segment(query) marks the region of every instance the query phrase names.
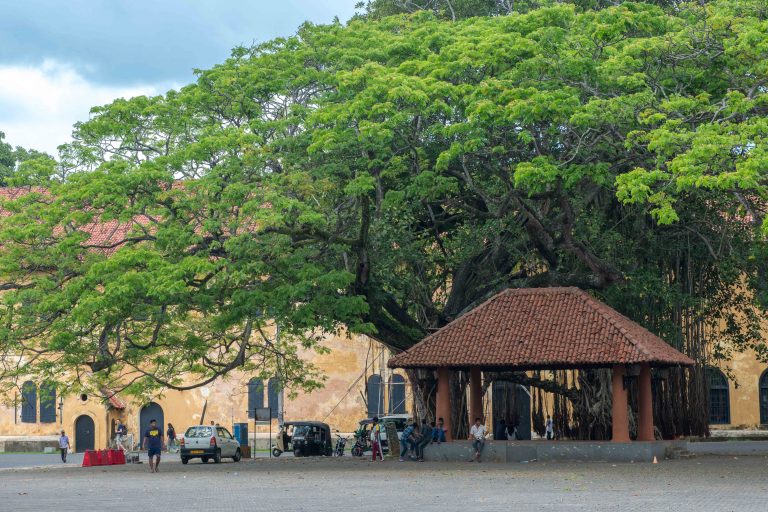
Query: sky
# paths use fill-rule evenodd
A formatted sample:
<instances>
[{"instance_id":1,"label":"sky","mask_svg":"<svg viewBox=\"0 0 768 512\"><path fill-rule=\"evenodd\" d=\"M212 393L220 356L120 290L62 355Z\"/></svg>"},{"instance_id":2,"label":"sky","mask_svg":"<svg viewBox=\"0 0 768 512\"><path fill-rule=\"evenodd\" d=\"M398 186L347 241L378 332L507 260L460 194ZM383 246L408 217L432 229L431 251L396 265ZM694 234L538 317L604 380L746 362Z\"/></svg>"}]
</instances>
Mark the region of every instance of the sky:
<instances>
[{"instance_id":1,"label":"sky","mask_svg":"<svg viewBox=\"0 0 768 512\"><path fill-rule=\"evenodd\" d=\"M290 35L305 21L328 23L336 17L346 22L354 12L354 0L0 0L0 130L6 134L6 142L55 154L57 145L70 141L72 126L76 121L87 120L90 107L107 103L117 98L160 93L194 81L193 68L206 69L226 59L233 47Z\"/></svg>"}]
</instances>

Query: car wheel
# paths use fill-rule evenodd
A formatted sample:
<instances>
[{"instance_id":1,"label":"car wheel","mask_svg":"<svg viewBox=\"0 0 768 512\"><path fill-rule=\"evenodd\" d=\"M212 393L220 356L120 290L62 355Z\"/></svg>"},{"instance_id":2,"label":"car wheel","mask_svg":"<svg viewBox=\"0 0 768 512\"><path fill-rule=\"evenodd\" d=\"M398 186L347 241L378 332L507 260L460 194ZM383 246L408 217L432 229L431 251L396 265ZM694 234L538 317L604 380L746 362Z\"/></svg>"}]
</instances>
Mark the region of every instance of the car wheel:
<instances>
[{"instance_id":1,"label":"car wheel","mask_svg":"<svg viewBox=\"0 0 768 512\"><path fill-rule=\"evenodd\" d=\"M276 448L273 448L272 453L273 456L277 458L278 457L282 454L282 451Z\"/></svg>"},{"instance_id":2,"label":"car wheel","mask_svg":"<svg viewBox=\"0 0 768 512\"><path fill-rule=\"evenodd\" d=\"M214 462L217 464L221 463L221 451L219 450L217 450L215 455L214 458Z\"/></svg>"},{"instance_id":3,"label":"car wheel","mask_svg":"<svg viewBox=\"0 0 768 512\"><path fill-rule=\"evenodd\" d=\"M203 457L201 458L202 462L202 463L207 464L209 460L209 458L207 457Z\"/></svg>"},{"instance_id":4,"label":"car wheel","mask_svg":"<svg viewBox=\"0 0 768 512\"><path fill-rule=\"evenodd\" d=\"M182 464L187 464L189 461L190 460L186 457L181 457L181 460Z\"/></svg>"},{"instance_id":5,"label":"car wheel","mask_svg":"<svg viewBox=\"0 0 768 512\"><path fill-rule=\"evenodd\" d=\"M294 450L294 456L296 457L300 457L302 456L302 452L301 449L297 449L299 448L295 449Z\"/></svg>"},{"instance_id":6,"label":"car wheel","mask_svg":"<svg viewBox=\"0 0 768 512\"><path fill-rule=\"evenodd\" d=\"M238 462L240 461L242 456L241 454L241 450L239 449L238 448L233 459L234 462Z\"/></svg>"}]
</instances>

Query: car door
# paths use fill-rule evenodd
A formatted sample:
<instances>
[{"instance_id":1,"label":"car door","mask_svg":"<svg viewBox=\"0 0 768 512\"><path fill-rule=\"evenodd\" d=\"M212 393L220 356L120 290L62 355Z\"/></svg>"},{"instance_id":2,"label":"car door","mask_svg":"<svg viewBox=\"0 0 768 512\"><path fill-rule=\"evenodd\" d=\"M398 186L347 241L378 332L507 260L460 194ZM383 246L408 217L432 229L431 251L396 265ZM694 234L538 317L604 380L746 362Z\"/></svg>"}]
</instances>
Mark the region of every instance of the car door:
<instances>
[{"instance_id":1,"label":"car door","mask_svg":"<svg viewBox=\"0 0 768 512\"><path fill-rule=\"evenodd\" d=\"M234 456L235 452L234 444L234 440L227 430L222 427L217 427L217 434L222 443L222 457L230 457Z\"/></svg>"}]
</instances>

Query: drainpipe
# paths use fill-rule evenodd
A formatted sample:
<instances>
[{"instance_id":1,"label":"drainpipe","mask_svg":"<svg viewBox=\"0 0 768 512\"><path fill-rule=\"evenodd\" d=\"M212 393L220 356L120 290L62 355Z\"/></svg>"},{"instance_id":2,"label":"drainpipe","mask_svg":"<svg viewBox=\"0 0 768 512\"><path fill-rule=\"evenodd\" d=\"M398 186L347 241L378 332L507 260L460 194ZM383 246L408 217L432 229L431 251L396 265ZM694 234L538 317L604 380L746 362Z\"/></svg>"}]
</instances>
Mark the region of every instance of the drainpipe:
<instances>
[{"instance_id":1,"label":"drainpipe","mask_svg":"<svg viewBox=\"0 0 768 512\"><path fill-rule=\"evenodd\" d=\"M277 415L278 423L278 429L282 429L284 424L284 389L282 375L280 365L280 358L278 355L277 362L277 367L278 391L278 417ZM276 345L279 345L279 341L280 331L279 324L276 324L275 339Z\"/></svg>"}]
</instances>

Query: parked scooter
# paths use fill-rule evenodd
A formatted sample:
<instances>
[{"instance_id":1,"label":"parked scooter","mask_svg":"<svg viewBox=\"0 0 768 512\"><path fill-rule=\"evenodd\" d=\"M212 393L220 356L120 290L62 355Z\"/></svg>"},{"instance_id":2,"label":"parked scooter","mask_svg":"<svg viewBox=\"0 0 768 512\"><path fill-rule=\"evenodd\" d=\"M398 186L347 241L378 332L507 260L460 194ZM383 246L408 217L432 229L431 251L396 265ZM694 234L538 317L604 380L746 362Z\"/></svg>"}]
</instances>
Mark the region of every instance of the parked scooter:
<instances>
[{"instance_id":1,"label":"parked scooter","mask_svg":"<svg viewBox=\"0 0 768 512\"><path fill-rule=\"evenodd\" d=\"M369 440L368 433L364 431L358 431L355 435L355 443L352 448L351 451L352 456L359 457L363 456L364 452L370 450L371 448Z\"/></svg>"},{"instance_id":2,"label":"parked scooter","mask_svg":"<svg viewBox=\"0 0 768 512\"><path fill-rule=\"evenodd\" d=\"M336 432L337 440L334 451L334 456L340 457L344 455L344 452L348 437L342 436L338 433L338 429Z\"/></svg>"}]
</instances>

